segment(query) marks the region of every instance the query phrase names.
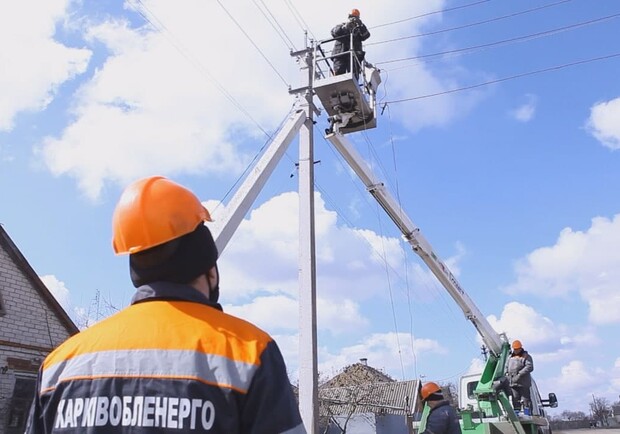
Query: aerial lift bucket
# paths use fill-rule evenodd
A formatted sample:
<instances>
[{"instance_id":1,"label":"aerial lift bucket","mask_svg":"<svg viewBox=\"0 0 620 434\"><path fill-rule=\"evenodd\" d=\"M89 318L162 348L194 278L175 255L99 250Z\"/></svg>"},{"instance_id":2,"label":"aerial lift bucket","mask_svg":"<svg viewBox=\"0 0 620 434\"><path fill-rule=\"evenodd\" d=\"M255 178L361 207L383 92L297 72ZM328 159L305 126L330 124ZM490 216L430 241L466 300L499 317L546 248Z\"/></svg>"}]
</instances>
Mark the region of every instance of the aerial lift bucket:
<instances>
[{"instance_id":1,"label":"aerial lift bucket","mask_svg":"<svg viewBox=\"0 0 620 434\"><path fill-rule=\"evenodd\" d=\"M317 44L315 49L314 64L315 70L313 84L314 91L328 115L330 126L325 133L337 131L343 134L360 131L376 127L376 93L381 80L379 72L374 66L364 60L359 60L353 51L337 54L350 56L350 65L358 65L345 74L334 75L329 61L335 56L325 56L320 45L334 40L330 39ZM329 66L328 70L321 69L325 64ZM359 78L355 73L356 69L360 71Z\"/></svg>"}]
</instances>

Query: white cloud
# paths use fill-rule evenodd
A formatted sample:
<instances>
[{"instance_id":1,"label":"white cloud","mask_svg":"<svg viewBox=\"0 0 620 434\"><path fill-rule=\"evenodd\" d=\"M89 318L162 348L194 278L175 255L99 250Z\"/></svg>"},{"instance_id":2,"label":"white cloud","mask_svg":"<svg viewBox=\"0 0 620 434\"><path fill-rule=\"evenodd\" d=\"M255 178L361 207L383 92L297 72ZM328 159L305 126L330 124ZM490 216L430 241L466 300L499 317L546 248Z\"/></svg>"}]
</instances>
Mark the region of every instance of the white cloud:
<instances>
[{"instance_id":1,"label":"white cloud","mask_svg":"<svg viewBox=\"0 0 620 434\"><path fill-rule=\"evenodd\" d=\"M617 380L620 376L620 369L612 367L597 367L578 359L568 361L561 369L558 376L545 379L538 379L539 389L555 393L558 398L561 408L573 410L589 411L589 404L593 395L599 397L605 397L610 402L615 402L620 391L620 384Z\"/></svg>"},{"instance_id":2,"label":"white cloud","mask_svg":"<svg viewBox=\"0 0 620 434\"><path fill-rule=\"evenodd\" d=\"M253 323L272 334L284 330L297 330L299 326L299 305L296 299L283 295L273 295L269 296L260 296L253 299L250 303L241 305L224 305L224 311L249 321ZM349 299L340 300L335 304L333 300L317 299L317 321L319 330L324 330L334 333L353 332L358 331L368 325L368 321L362 317L357 303Z\"/></svg>"},{"instance_id":3,"label":"white cloud","mask_svg":"<svg viewBox=\"0 0 620 434\"><path fill-rule=\"evenodd\" d=\"M0 55L0 94L0 131L10 131L13 127L15 116L21 112L30 112L42 110L46 107L57 93L59 86L85 71L91 55L90 51L86 49L68 47L54 40L56 25L61 24L72 3L70 0L52 0L41 2L34 0L25 0L16 2L6 1L0 3L0 39L4 41Z\"/></svg>"},{"instance_id":4,"label":"white cloud","mask_svg":"<svg viewBox=\"0 0 620 434\"><path fill-rule=\"evenodd\" d=\"M516 302L506 303L499 319L493 315L488 316L488 321L497 332L502 333L506 333L510 341L517 339L521 340L524 346L527 350L536 349L548 352L558 349L560 345L561 333L558 327L548 318L538 312L530 306Z\"/></svg>"},{"instance_id":5,"label":"white cloud","mask_svg":"<svg viewBox=\"0 0 620 434\"><path fill-rule=\"evenodd\" d=\"M64 282L60 281L56 276L52 275L39 276L42 281L65 311L68 312L70 311L70 293Z\"/></svg>"},{"instance_id":6,"label":"white cloud","mask_svg":"<svg viewBox=\"0 0 620 434\"><path fill-rule=\"evenodd\" d=\"M373 333L357 344L342 348L338 354L332 354L324 348L320 353L319 370L329 376L350 364L359 362L361 358L366 358L369 365L385 372L401 373L403 367L407 370L412 367L416 359L427 354L447 354L447 350L436 341L429 339L418 339L407 333L390 333Z\"/></svg>"},{"instance_id":7,"label":"white cloud","mask_svg":"<svg viewBox=\"0 0 620 434\"><path fill-rule=\"evenodd\" d=\"M536 249L518 262L516 268L517 277L516 282L506 288L509 293L524 293L542 296L563 296L576 291L588 305L590 322L596 324L620 323L620 293L617 288L620 283L620 253L616 247L620 241L620 214L611 219L600 217L593 218L591 226L586 232L575 231L570 228L563 229L555 245Z\"/></svg>"},{"instance_id":8,"label":"white cloud","mask_svg":"<svg viewBox=\"0 0 620 434\"><path fill-rule=\"evenodd\" d=\"M592 106L590 110L590 116L587 122L587 128L594 137L605 146L613 150L620 149L620 97L606 102L601 102Z\"/></svg>"},{"instance_id":9,"label":"white cloud","mask_svg":"<svg viewBox=\"0 0 620 434\"><path fill-rule=\"evenodd\" d=\"M590 388L597 384L601 384L605 382L605 379L594 373L589 371L583 362L579 360L573 360L561 368L560 377L556 379L558 386L566 390L577 390L585 388Z\"/></svg>"},{"instance_id":10,"label":"white cloud","mask_svg":"<svg viewBox=\"0 0 620 434\"><path fill-rule=\"evenodd\" d=\"M243 300L262 291L274 294L285 294L296 299L298 290L298 193L288 192L272 198L252 211L247 219L240 224L219 262L222 278L222 297L233 302ZM356 300L364 300L381 293L382 283L385 279L385 267L381 256L385 256L391 267L398 269L402 264L404 258L400 242L397 238L382 237L372 231L337 225L337 213L326 209L322 196L317 193L315 199L317 282L318 298L324 300L348 300L351 294L356 294ZM357 318L351 305L351 319ZM216 225L214 234L219 233ZM323 308L326 315L329 309Z\"/></svg>"},{"instance_id":11,"label":"white cloud","mask_svg":"<svg viewBox=\"0 0 620 434\"><path fill-rule=\"evenodd\" d=\"M299 308L296 300L284 295L274 295L254 298L251 303L243 305L224 305L223 307L225 312L251 322L261 328L270 333L279 330L296 330L298 327L298 316Z\"/></svg>"},{"instance_id":12,"label":"white cloud","mask_svg":"<svg viewBox=\"0 0 620 434\"><path fill-rule=\"evenodd\" d=\"M526 102L511 112L511 116L518 121L523 122L528 122L533 119L536 111L537 99L536 95L528 94L526 96Z\"/></svg>"},{"instance_id":13,"label":"white cloud","mask_svg":"<svg viewBox=\"0 0 620 434\"><path fill-rule=\"evenodd\" d=\"M80 86L67 99L70 105L69 122L63 129L45 138L37 147L37 155L53 175L74 177L82 194L96 201L107 183L125 184L139 177L154 173L169 175L177 173L225 176L239 172L254 153L247 144L266 139L261 129L270 132L283 119L293 102L286 88L299 86L299 67L289 55L289 48L255 5L220 4L190 0L172 3L160 0L146 0L103 18L87 4L57 0L46 2L44 7L30 1L11 3L7 13L0 13L10 25L1 25L3 40L20 40L15 53L10 54L11 74L7 89L0 89L11 105L0 108L0 128L9 128L16 113L26 110L41 110L55 95L59 85L84 72L92 51L100 63L92 77L81 77ZM314 39L324 39L337 21L344 20L351 7L361 7L363 19L373 31L366 48L368 61L416 56L423 48L419 39L405 39L396 44L380 42L421 32L424 28L441 21L441 14L433 14L389 28L377 25L442 9L446 0L431 0L414 4L395 0L334 5L326 0L295 6ZM381 96L392 100L448 90L470 80L472 73L453 63L447 67L423 64L383 73L390 94ZM435 125L443 125L472 107L480 98L480 92L469 92L458 96L448 95L423 101L423 111L414 103L392 104L394 117L412 130ZM270 11L298 49L305 37L289 6L273 4ZM54 25L64 19L72 41L87 44L85 49L68 48L54 40ZM248 35L247 39L225 11L224 6ZM149 17L150 25L134 10L137 6ZM205 16L219 25L204 26ZM225 43L212 44L207 41L234 41L233 45ZM15 19L16 15L25 14L23 19ZM29 21L28 27L17 25Z\"/></svg>"}]
</instances>

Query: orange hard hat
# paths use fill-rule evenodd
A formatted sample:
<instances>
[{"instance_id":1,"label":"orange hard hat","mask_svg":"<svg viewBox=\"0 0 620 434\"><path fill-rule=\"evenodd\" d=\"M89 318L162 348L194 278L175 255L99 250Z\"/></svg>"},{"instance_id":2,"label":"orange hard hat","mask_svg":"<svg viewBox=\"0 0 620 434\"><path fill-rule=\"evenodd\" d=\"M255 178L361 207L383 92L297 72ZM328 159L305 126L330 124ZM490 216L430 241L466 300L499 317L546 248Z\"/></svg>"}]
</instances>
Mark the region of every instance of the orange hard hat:
<instances>
[{"instance_id":1,"label":"orange hard hat","mask_svg":"<svg viewBox=\"0 0 620 434\"><path fill-rule=\"evenodd\" d=\"M359 17L360 15L360 11L357 9L352 9L352 12L351 10L350 16L352 16Z\"/></svg>"},{"instance_id":2,"label":"orange hard hat","mask_svg":"<svg viewBox=\"0 0 620 434\"><path fill-rule=\"evenodd\" d=\"M518 349L523 349L522 344L520 340L514 340L512 343L512 348L513 350Z\"/></svg>"},{"instance_id":3,"label":"orange hard hat","mask_svg":"<svg viewBox=\"0 0 620 434\"><path fill-rule=\"evenodd\" d=\"M209 213L197 197L188 189L162 176L152 176L134 182L124 190L113 214L113 247L116 254L133 254L156 246L172 240L195 230L199 223L212 220Z\"/></svg>"},{"instance_id":4,"label":"orange hard hat","mask_svg":"<svg viewBox=\"0 0 620 434\"><path fill-rule=\"evenodd\" d=\"M427 382L422 386L421 391L420 393L423 401L424 401L430 396L436 393L441 392L441 387L437 384L433 382Z\"/></svg>"}]
</instances>

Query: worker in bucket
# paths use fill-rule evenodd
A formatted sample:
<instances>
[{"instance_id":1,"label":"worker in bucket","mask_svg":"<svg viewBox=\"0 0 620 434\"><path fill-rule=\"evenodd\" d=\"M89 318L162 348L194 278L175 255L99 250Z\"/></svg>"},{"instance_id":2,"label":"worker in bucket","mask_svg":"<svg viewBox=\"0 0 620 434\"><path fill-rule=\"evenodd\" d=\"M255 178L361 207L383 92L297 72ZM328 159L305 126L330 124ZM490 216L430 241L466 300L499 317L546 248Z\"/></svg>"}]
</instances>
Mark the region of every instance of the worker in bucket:
<instances>
[{"instance_id":1,"label":"worker in bucket","mask_svg":"<svg viewBox=\"0 0 620 434\"><path fill-rule=\"evenodd\" d=\"M212 221L208 211L190 190L164 177L154 176L131 183L122 194L113 215L113 248L117 254L128 254L131 280L137 289L130 306L73 336L48 355L40 369L37 390L25 433L143 433L166 432L193 433L306 433L280 351L272 338L254 325L223 312L218 302L220 277L217 265L218 251L210 230L204 223Z\"/></svg>"},{"instance_id":2,"label":"worker in bucket","mask_svg":"<svg viewBox=\"0 0 620 434\"><path fill-rule=\"evenodd\" d=\"M524 412L527 414L531 412L531 398L530 394L531 380L531 373L534 369L533 360L530 354L524 349L520 340L514 340L511 345L512 349L510 356L507 360L506 365L506 373L511 391L513 407L516 411L521 411L521 402L523 401Z\"/></svg>"},{"instance_id":3,"label":"worker in bucket","mask_svg":"<svg viewBox=\"0 0 620 434\"><path fill-rule=\"evenodd\" d=\"M351 71L351 50L353 53L353 70L355 77L359 77L360 66L365 57L365 53L362 48L362 42L366 40L370 37L370 33L360 18L360 11L357 9L352 9L346 22L336 25L331 31L332 37L336 39L332 53L334 74L339 75Z\"/></svg>"},{"instance_id":4,"label":"worker in bucket","mask_svg":"<svg viewBox=\"0 0 620 434\"><path fill-rule=\"evenodd\" d=\"M425 429L421 434L462 434L457 413L444 396L441 387L437 384L433 382L427 382L422 387L420 392L422 400L430 409L426 422Z\"/></svg>"}]
</instances>

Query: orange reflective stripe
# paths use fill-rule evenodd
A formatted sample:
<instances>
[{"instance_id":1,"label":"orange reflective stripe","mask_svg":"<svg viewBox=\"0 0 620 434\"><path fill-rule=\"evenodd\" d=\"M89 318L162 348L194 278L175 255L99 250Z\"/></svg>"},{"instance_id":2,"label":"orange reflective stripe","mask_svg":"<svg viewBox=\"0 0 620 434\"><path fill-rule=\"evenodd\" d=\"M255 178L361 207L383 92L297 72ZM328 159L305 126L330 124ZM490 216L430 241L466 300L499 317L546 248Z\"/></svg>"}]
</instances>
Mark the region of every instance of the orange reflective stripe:
<instances>
[{"instance_id":1,"label":"orange reflective stripe","mask_svg":"<svg viewBox=\"0 0 620 434\"><path fill-rule=\"evenodd\" d=\"M269 335L247 322L200 303L181 301L150 301L133 305L100 323L97 327L85 330L68 341L50 354L43 364L44 370L55 364L83 354L106 351L142 349L177 350L190 350L216 356L225 357L237 362L260 365L260 356L271 339Z\"/></svg>"}]
</instances>

